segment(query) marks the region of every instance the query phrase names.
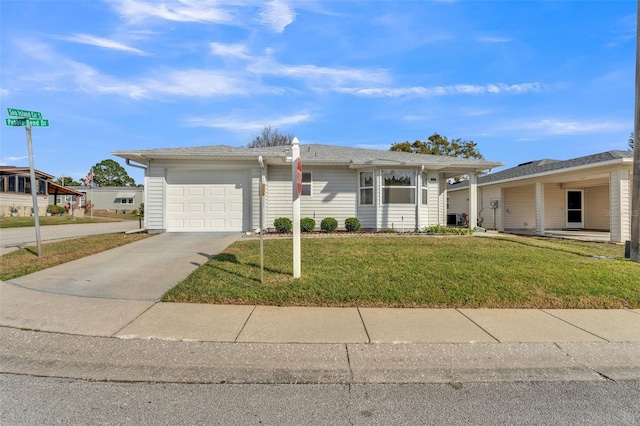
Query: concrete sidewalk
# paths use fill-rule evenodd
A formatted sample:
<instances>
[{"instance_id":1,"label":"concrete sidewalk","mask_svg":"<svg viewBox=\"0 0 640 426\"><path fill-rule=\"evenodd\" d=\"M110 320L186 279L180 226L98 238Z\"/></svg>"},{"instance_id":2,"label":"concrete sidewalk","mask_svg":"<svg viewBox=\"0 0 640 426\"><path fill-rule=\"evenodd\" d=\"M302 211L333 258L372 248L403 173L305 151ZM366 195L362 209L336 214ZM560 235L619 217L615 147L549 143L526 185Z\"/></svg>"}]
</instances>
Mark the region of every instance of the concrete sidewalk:
<instances>
[{"instance_id":1,"label":"concrete sidewalk","mask_svg":"<svg viewBox=\"0 0 640 426\"><path fill-rule=\"evenodd\" d=\"M0 284L0 372L102 380L221 383L431 383L465 381L530 380L640 380L640 310L484 309L410 309L242 306L171 303L158 303L162 294L240 236L234 235L190 234L163 234Z\"/></svg>"}]
</instances>

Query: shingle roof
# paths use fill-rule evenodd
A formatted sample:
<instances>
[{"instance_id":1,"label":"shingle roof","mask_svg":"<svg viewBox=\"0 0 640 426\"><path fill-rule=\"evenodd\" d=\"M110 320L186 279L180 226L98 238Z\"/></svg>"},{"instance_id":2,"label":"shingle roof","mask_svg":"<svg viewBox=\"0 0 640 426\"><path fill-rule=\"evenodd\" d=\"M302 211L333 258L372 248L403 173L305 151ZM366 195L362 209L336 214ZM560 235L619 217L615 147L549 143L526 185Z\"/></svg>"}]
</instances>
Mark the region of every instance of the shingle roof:
<instances>
[{"instance_id":1,"label":"shingle roof","mask_svg":"<svg viewBox=\"0 0 640 426\"><path fill-rule=\"evenodd\" d=\"M303 163L330 163L360 166L373 165L386 165L397 166L401 165L414 166L424 165L428 166L474 168L481 170L502 166L504 163L453 157L410 153L317 144L300 144L300 155ZM228 158L232 157L245 158L256 158L261 155L265 157L275 158L280 157L284 158L287 147L280 146L261 148L246 148L221 145L213 145L209 146L153 149L115 152L111 154L136 161L136 158L159 159L175 158L194 159L198 156Z\"/></svg>"},{"instance_id":2,"label":"shingle roof","mask_svg":"<svg viewBox=\"0 0 640 426\"><path fill-rule=\"evenodd\" d=\"M618 159L633 158L633 151L626 151L614 150L601 153L565 160L559 160L545 159L524 163L512 168L481 176L478 180L478 184L485 184L514 179L530 177L534 175L578 167L583 166L596 165L604 162ZM468 186L468 181L463 181L452 186L452 190Z\"/></svg>"}]
</instances>

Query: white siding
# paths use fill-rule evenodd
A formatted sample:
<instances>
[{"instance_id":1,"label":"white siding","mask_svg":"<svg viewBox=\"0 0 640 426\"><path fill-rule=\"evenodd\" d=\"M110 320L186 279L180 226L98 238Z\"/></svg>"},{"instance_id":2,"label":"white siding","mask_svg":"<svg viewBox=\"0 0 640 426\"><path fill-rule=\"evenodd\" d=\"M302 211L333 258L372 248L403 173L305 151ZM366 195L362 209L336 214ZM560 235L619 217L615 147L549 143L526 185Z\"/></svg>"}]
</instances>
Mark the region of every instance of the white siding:
<instances>
[{"instance_id":1,"label":"white siding","mask_svg":"<svg viewBox=\"0 0 640 426\"><path fill-rule=\"evenodd\" d=\"M300 200L300 210L301 218L310 217L316 219L316 226L319 230L321 219L332 217L338 221L340 229L344 227L344 220L349 217L356 217L358 183L357 171L345 168L322 168L303 165L303 172L312 172L312 196L302 196ZM274 220L279 217L292 218L292 178L290 166L278 167L272 165L269 169L268 192L268 213L266 221L266 227L273 227Z\"/></svg>"},{"instance_id":2,"label":"white siding","mask_svg":"<svg viewBox=\"0 0 640 426\"><path fill-rule=\"evenodd\" d=\"M145 208L145 220L147 229L151 231L162 232L165 230L165 217L164 213L165 205L165 169L162 167L156 167L152 166L148 168L145 186L145 193L146 197Z\"/></svg>"},{"instance_id":3,"label":"white siding","mask_svg":"<svg viewBox=\"0 0 640 426\"><path fill-rule=\"evenodd\" d=\"M600 186L598 187L590 187L584 189L584 226L586 229L603 230L609 230L610 225L608 211L610 202L609 197L609 190L608 186Z\"/></svg>"},{"instance_id":4,"label":"white siding","mask_svg":"<svg viewBox=\"0 0 640 426\"><path fill-rule=\"evenodd\" d=\"M535 229L535 185L528 185L519 187L505 188L503 193L504 207L504 230L515 229Z\"/></svg>"},{"instance_id":5,"label":"white siding","mask_svg":"<svg viewBox=\"0 0 640 426\"><path fill-rule=\"evenodd\" d=\"M428 200L426 208L427 212L427 221L423 223L423 227L432 226L440 224L445 225L447 220L441 221L440 212L443 207L446 211L446 196L442 196L441 178L437 172L433 171L427 171L429 179L427 185Z\"/></svg>"},{"instance_id":6,"label":"white siding","mask_svg":"<svg viewBox=\"0 0 640 426\"><path fill-rule=\"evenodd\" d=\"M255 230L260 228L260 195L261 173L261 168L253 168L250 173L251 197L251 213L250 215L251 219L249 227L250 227L250 230ZM266 195L264 199L266 206ZM265 228L269 226L265 223Z\"/></svg>"},{"instance_id":7,"label":"white siding","mask_svg":"<svg viewBox=\"0 0 640 426\"><path fill-rule=\"evenodd\" d=\"M448 213L457 214L468 213L468 193L469 193L468 189L463 189L465 190L448 191L447 195L449 200L449 204Z\"/></svg>"}]
</instances>

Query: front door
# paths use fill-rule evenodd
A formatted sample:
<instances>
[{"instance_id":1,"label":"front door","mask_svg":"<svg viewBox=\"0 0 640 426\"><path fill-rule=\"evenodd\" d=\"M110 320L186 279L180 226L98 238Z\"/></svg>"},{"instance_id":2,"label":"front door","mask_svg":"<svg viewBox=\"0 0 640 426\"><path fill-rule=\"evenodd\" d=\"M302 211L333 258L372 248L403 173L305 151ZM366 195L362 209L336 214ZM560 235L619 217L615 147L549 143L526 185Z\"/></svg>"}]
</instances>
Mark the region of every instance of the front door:
<instances>
[{"instance_id":1,"label":"front door","mask_svg":"<svg viewBox=\"0 0 640 426\"><path fill-rule=\"evenodd\" d=\"M566 225L567 229L575 229L584 227L583 222L583 190L567 190L567 216Z\"/></svg>"}]
</instances>

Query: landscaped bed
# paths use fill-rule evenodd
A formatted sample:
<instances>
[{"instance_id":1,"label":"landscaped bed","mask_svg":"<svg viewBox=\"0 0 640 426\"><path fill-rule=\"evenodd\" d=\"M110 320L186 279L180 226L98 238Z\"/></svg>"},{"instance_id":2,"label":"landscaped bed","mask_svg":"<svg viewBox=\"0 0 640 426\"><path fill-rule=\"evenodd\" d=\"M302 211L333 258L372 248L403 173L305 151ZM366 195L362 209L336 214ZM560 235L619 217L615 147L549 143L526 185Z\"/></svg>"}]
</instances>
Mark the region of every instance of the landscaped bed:
<instances>
[{"instance_id":1,"label":"landscaped bed","mask_svg":"<svg viewBox=\"0 0 640 426\"><path fill-rule=\"evenodd\" d=\"M640 265L624 259L624 247L618 245L529 237L504 236L492 237L465 236L445 237L415 236L356 236L344 238L302 238L302 278L292 279L292 242L290 238L265 239L264 283L260 284L260 264L259 241L254 239L237 242L202 266L164 296L163 301L229 304L252 304L294 306L340 306L532 308L640 308Z\"/></svg>"}]
</instances>

